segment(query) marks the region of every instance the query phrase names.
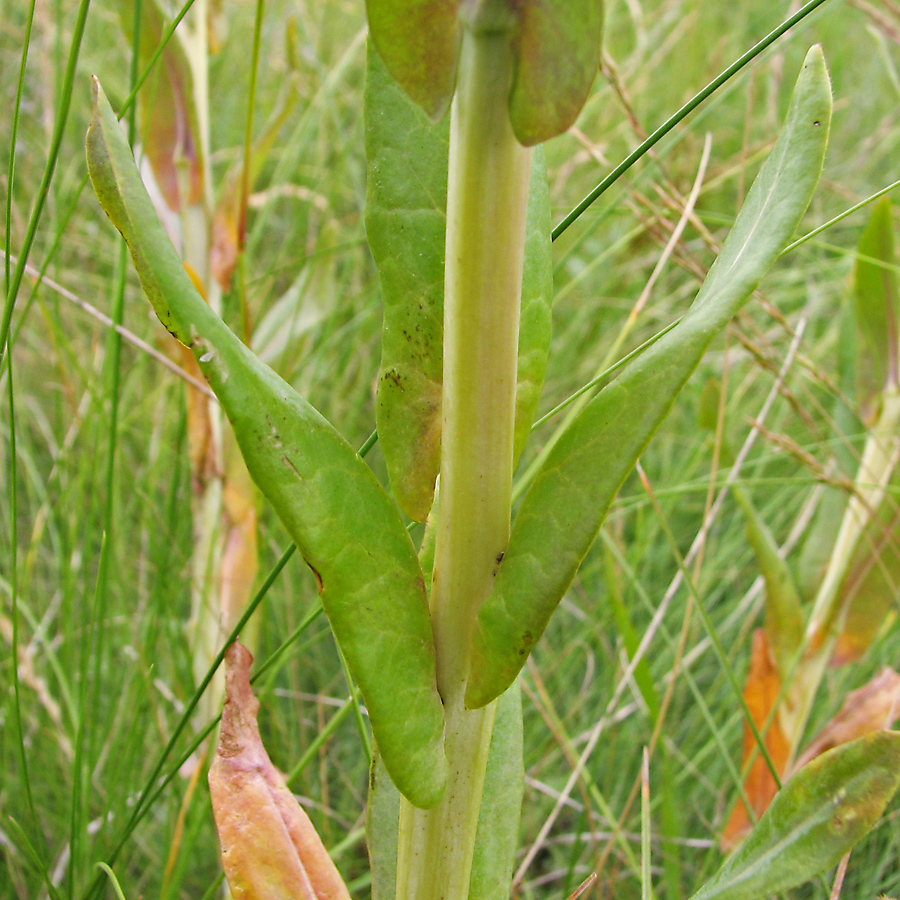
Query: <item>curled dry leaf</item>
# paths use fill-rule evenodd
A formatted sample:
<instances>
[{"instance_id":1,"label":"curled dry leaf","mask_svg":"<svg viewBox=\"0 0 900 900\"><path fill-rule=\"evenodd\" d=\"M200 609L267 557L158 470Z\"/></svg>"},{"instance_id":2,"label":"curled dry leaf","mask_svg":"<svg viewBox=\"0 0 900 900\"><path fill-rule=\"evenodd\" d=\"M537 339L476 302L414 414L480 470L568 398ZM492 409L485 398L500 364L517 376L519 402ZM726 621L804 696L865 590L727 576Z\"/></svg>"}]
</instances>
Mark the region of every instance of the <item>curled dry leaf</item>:
<instances>
[{"instance_id":1,"label":"curled dry leaf","mask_svg":"<svg viewBox=\"0 0 900 900\"><path fill-rule=\"evenodd\" d=\"M349 893L312 824L269 759L261 741L256 717L260 705L250 688L249 675L252 656L242 645L235 643L226 652L226 696L217 751L209 776L212 804L221 847L222 863L234 900L349 900Z\"/></svg>"},{"instance_id":2,"label":"curled dry leaf","mask_svg":"<svg viewBox=\"0 0 900 900\"><path fill-rule=\"evenodd\" d=\"M864 686L848 694L841 709L801 754L793 768L797 769L828 750L872 732L889 729L900 714L900 674L886 666Z\"/></svg>"}]
</instances>

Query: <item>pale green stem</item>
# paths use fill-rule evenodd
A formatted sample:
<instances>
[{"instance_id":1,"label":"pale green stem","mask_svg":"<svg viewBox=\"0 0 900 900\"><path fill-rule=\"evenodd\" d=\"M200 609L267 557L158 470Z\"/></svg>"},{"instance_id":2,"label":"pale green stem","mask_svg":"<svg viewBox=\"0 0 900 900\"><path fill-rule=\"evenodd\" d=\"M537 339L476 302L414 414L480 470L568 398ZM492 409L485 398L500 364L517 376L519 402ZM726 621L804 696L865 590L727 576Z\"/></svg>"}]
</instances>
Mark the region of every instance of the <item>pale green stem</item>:
<instances>
[{"instance_id":1,"label":"pale green stem","mask_svg":"<svg viewBox=\"0 0 900 900\"><path fill-rule=\"evenodd\" d=\"M194 673L198 683L203 678L233 623L224 620L222 606L222 566L226 536L222 525L224 481L223 419L219 404L211 399L207 403L211 445L215 460L213 473L194 473L201 493L193 495L192 608L188 631L191 639ZM210 159L210 130L208 0L196 0L176 34L182 45L188 62L196 130L193 137L196 142L202 180L202 195L193 203L183 202L179 211L182 234L182 257L194 270L204 287L206 299L212 309L221 314L221 288L210 272L211 228L214 200ZM219 713L224 693L224 671L220 669L198 707L201 720L207 720ZM190 194L186 176L181 196L186 199Z\"/></svg>"},{"instance_id":2,"label":"pale green stem","mask_svg":"<svg viewBox=\"0 0 900 900\"><path fill-rule=\"evenodd\" d=\"M895 389L885 391L879 419L866 441L855 482L855 489L842 520L825 575L816 597L805 637L806 644L810 649L796 680L788 692L788 708L792 711L788 737L791 747L796 752L817 691L845 624L848 611L846 603L842 602L841 588L866 530L884 501L888 484L897 462L897 430L900 425L900 393Z\"/></svg>"},{"instance_id":3,"label":"pale green stem","mask_svg":"<svg viewBox=\"0 0 900 900\"><path fill-rule=\"evenodd\" d=\"M462 44L457 93L452 107L446 245L441 493L431 597L439 689L446 708L446 746L451 776L446 796L434 810L421 811L404 802L401 808L397 900L466 900L477 824L495 709L465 710L463 700L469 665L469 640L476 609L489 593L509 537L519 313L530 158L530 152L517 143L509 123L507 104L513 62L507 36L499 31L473 33L467 29Z\"/></svg>"},{"instance_id":4,"label":"pale green stem","mask_svg":"<svg viewBox=\"0 0 900 900\"><path fill-rule=\"evenodd\" d=\"M180 212L183 232L183 256L194 268L206 290L207 301L216 312L221 313L221 298L218 286L210 275L209 260L211 225L214 197L210 159L209 47L208 19L210 10L208 0L196 0L178 33L184 48L191 74L191 89L196 120L196 140L202 178L202 195L196 204L184 204Z\"/></svg>"}]
</instances>

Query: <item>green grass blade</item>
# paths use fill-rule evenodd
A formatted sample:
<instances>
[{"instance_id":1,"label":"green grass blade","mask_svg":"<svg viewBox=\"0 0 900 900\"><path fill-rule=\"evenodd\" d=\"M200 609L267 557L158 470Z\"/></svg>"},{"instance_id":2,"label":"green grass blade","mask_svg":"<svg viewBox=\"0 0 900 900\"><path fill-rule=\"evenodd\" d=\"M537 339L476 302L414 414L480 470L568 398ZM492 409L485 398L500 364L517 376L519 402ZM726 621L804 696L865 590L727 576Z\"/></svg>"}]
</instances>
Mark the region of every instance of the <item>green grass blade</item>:
<instances>
[{"instance_id":1,"label":"green grass blade","mask_svg":"<svg viewBox=\"0 0 900 900\"><path fill-rule=\"evenodd\" d=\"M672 116L651 134L601 181L553 230L551 239L555 240L563 234L574 221L626 172L677 125L764 50L822 4L826 0L811 0L740 57L686 103Z\"/></svg>"},{"instance_id":2,"label":"green grass blade","mask_svg":"<svg viewBox=\"0 0 900 900\"><path fill-rule=\"evenodd\" d=\"M18 667L19 653L19 605L17 553L18 480L16 438L16 417L14 383L11 354L6 358L9 422L9 491L8 495L9 509L10 551L9 576L11 599L11 642L13 705L17 752L21 778L24 788L27 807L31 824L36 834L40 834L32 787L31 775L26 748L26 738L23 726L21 686Z\"/></svg>"},{"instance_id":3,"label":"green grass blade","mask_svg":"<svg viewBox=\"0 0 900 900\"><path fill-rule=\"evenodd\" d=\"M106 864L102 862L96 864L107 876L111 883L116 896L118 900L126 900L124 893L113 870Z\"/></svg>"},{"instance_id":4,"label":"green grass blade","mask_svg":"<svg viewBox=\"0 0 900 900\"><path fill-rule=\"evenodd\" d=\"M11 281L11 266L10 257L11 253L13 196L15 183L15 172L17 136L22 104L22 98L25 85L25 75L28 52L30 47L36 0L30 0L23 36L22 51L16 87L16 95L10 120L9 161L7 171L7 196L5 206L5 231L4 284L5 292L9 292Z\"/></svg>"},{"instance_id":5,"label":"green grass blade","mask_svg":"<svg viewBox=\"0 0 900 900\"><path fill-rule=\"evenodd\" d=\"M900 186L900 179L885 186L864 199L851 206L805 235L788 245L783 251L783 255L789 253L801 245L827 230L862 208L880 198Z\"/></svg>"},{"instance_id":6,"label":"green grass blade","mask_svg":"<svg viewBox=\"0 0 900 900\"><path fill-rule=\"evenodd\" d=\"M70 40L70 50L60 91L60 102L55 118L53 132L42 178L28 222L15 268L6 286L7 292L0 322L0 362L6 350L12 316L27 261L47 199L61 149L68 117L80 50L91 0L81 0Z\"/></svg>"},{"instance_id":7,"label":"green grass blade","mask_svg":"<svg viewBox=\"0 0 900 900\"><path fill-rule=\"evenodd\" d=\"M883 390L898 388L898 315L900 311L900 293L897 276L893 218L889 199L885 196L874 205L868 222L859 243L854 275L854 307L857 325L856 396L864 419L871 421L877 413Z\"/></svg>"},{"instance_id":8,"label":"green grass blade","mask_svg":"<svg viewBox=\"0 0 900 900\"><path fill-rule=\"evenodd\" d=\"M24 829L16 819L10 816L5 819L19 841L13 845L18 847L34 868L40 875L43 884L51 900L63 900L54 882L51 873L31 841Z\"/></svg>"},{"instance_id":9,"label":"green grass blade","mask_svg":"<svg viewBox=\"0 0 900 900\"><path fill-rule=\"evenodd\" d=\"M522 503L492 594L481 607L472 641L472 668L465 701L472 707L482 706L501 693L513 681L587 553L619 488L674 403L676 398L713 339L750 296L794 232L814 192L823 164L831 113L830 85L821 49L815 46L807 55L781 135L755 181L737 220L693 305L676 328L660 339L589 403L555 447Z\"/></svg>"},{"instance_id":10,"label":"green grass blade","mask_svg":"<svg viewBox=\"0 0 900 900\"><path fill-rule=\"evenodd\" d=\"M652 900L653 896L651 869L651 830L649 768L649 758L646 746L643 750L641 772L641 900Z\"/></svg>"}]
</instances>

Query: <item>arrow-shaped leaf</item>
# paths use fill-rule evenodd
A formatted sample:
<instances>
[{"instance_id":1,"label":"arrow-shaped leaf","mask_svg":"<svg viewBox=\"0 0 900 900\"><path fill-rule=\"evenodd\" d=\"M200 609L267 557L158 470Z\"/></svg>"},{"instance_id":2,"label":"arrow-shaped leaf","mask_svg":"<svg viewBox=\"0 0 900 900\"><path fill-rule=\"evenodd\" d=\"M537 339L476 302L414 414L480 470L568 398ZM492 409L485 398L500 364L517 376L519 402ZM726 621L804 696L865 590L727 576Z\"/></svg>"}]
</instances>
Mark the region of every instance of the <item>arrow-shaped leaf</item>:
<instances>
[{"instance_id":1,"label":"arrow-shaped leaf","mask_svg":"<svg viewBox=\"0 0 900 900\"><path fill-rule=\"evenodd\" d=\"M177 339L191 348L230 421L252 477L272 505L318 580L323 605L352 674L360 687L384 762L400 790L415 804L428 808L438 802L445 787L447 766L443 751L443 706L436 689L434 645L422 574L402 517L369 468L335 429L315 410L236 338L198 295L155 214L115 115L94 79L94 114L87 138L88 169L99 201L126 240L143 286L160 320Z\"/></svg>"},{"instance_id":2,"label":"arrow-shaped leaf","mask_svg":"<svg viewBox=\"0 0 900 900\"><path fill-rule=\"evenodd\" d=\"M487 704L511 684L541 634L595 538L611 502L712 341L745 302L791 238L811 198L822 169L831 113L831 88L820 47L810 49L794 91L783 131L756 179L737 220L692 307L677 326L640 356L588 404L553 450L523 501L492 593L480 609L472 639L472 664L465 702L472 708Z\"/></svg>"}]
</instances>

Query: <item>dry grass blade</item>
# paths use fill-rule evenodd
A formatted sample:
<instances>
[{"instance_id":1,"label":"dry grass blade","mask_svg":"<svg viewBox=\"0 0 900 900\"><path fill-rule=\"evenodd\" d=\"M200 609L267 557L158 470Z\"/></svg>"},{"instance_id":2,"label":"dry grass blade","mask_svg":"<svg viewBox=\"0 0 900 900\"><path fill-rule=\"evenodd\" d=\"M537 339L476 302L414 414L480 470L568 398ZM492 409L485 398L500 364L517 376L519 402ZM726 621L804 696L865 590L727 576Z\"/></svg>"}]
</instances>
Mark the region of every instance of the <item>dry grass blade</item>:
<instances>
[{"instance_id":1,"label":"dry grass blade","mask_svg":"<svg viewBox=\"0 0 900 900\"><path fill-rule=\"evenodd\" d=\"M598 876L596 872L589 874L587 879L573 892L569 896L566 900L577 900L577 898L583 895L587 890L596 880Z\"/></svg>"}]
</instances>

